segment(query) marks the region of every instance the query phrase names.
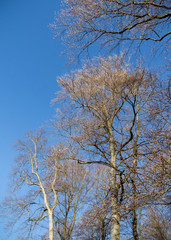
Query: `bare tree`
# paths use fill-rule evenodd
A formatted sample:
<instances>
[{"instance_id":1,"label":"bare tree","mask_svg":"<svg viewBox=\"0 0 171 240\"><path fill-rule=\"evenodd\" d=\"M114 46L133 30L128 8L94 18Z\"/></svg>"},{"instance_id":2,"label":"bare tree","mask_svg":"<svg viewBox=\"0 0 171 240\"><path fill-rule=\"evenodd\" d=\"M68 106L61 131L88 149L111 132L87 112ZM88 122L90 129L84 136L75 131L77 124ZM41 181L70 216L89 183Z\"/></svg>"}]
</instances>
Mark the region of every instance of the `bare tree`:
<instances>
[{"instance_id":1,"label":"bare tree","mask_svg":"<svg viewBox=\"0 0 171 240\"><path fill-rule=\"evenodd\" d=\"M170 214L167 213L168 209L161 208L157 207L150 207L144 216L142 220L141 231L140 239L145 240L169 240L170 238L170 219Z\"/></svg>"},{"instance_id":2,"label":"bare tree","mask_svg":"<svg viewBox=\"0 0 171 240\"><path fill-rule=\"evenodd\" d=\"M110 239L110 223L111 219L110 214L110 197L109 180L110 182L109 168L103 167L102 168L98 170L96 174L98 175L96 180L96 184L94 186L88 206L82 215L79 222L76 227L75 236L76 234L77 239L88 240L105 240Z\"/></svg>"},{"instance_id":3,"label":"bare tree","mask_svg":"<svg viewBox=\"0 0 171 240\"><path fill-rule=\"evenodd\" d=\"M73 50L78 55L95 43L99 43L111 50L117 47L120 43L124 42L128 43L128 41L141 43L145 41L162 42L160 45L166 47L167 40L169 41L171 33L169 27L171 12L170 14L171 6L169 0L144 0L146 1L138 0L97 0L63 0L64 5L61 12L56 15L56 23L51 26L56 30L57 34L64 33L64 41L68 44L68 48Z\"/></svg>"},{"instance_id":4,"label":"bare tree","mask_svg":"<svg viewBox=\"0 0 171 240\"><path fill-rule=\"evenodd\" d=\"M40 234L42 238L51 240L58 239L71 239L71 235L77 218L76 218L79 211L84 205L90 189L93 184L92 177L90 177L90 172L86 170L83 166L79 166L75 161L73 164L64 161L68 158L67 153L67 148L61 145L57 146L56 145L48 146L47 138L42 130L35 133L29 133L24 141L19 140L16 149L20 152L19 156L16 160L15 168L13 170L13 180L11 185L13 190L11 194L5 199L2 205L3 213L3 218L5 217L10 228L17 223L20 225L18 238L23 236L32 237L38 239L38 235L36 235L35 227L38 226L43 229L44 234ZM48 232L44 230L48 228Z\"/></svg>"},{"instance_id":5,"label":"bare tree","mask_svg":"<svg viewBox=\"0 0 171 240\"><path fill-rule=\"evenodd\" d=\"M58 162L61 158L62 155L59 150L54 160L53 158L53 165L49 160L46 150L46 140L43 136L43 131L38 131L36 134L29 133L24 141L19 140L16 148L20 153L19 157L16 160L16 164L13 170L13 196L16 192L16 198L12 197L5 200L6 208L9 212L11 210L12 218L15 224L16 219L29 223L30 222L32 226L43 223L43 222L47 217L49 226L48 235L50 240L54 240L54 219L53 217L54 211L57 205L57 193L55 190L55 184L57 179L58 171ZM47 179L50 186L51 192L47 186ZM50 178L47 178L49 176L49 172L51 172ZM34 228L31 227L31 233ZM21 192L24 193L26 194L21 194Z\"/></svg>"},{"instance_id":6,"label":"bare tree","mask_svg":"<svg viewBox=\"0 0 171 240\"><path fill-rule=\"evenodd\" d=\"M161 83L155 86L155 91L151 100L148 104L147 112L149 112L146 123L148 126L143 127L144 136L144 140L148 140L147 145L144 141L144 147L139 148L139 139L143 136L141 132L142 116L137 113L137 137L134 142L134 158L137 159L135 164L131 175L129 180L130 184L129 192L127 192L127 195L130 199L129 203L131 212L130 213L129 218L133 220L129 222L131 222L133 233L133 239L139 239L140 212L143 208L143 212L147 211L148 207L152 205L169 205L170 184L170 171L171 167L170 156L170 133L169 104L168 102L169 98L166 84L163 81L163 87Z\"/></svg>"},{"instance_id":7,"label":"bare tree","mask_svg":"<svg viewBox=\"0 0 171 240\"><path fill-rule=\"evenodd\" d=\"M131 195L128 202L127 190L131 189L129 183L136 165L137 164L140 170L142 168L141 163L137 163L137 158L142 162L146 162L146 157L150 152L149 144L154 144L155 140L146 134L150 131L152 126L147 121L149 112L148 111L149 105L153 100L153 96L157 90L156 85L156 78L146 71L140 68L131 71L121 58L115 58L109 57L108 59L100 58L96 59L93 63L89 62L85 64L82 70L75 71L70 75L66 75L58 79L59 84L61 85L63 90L56 100L64 99L63 104L67 104L68 111L62 111L61 120L61 126L65 132L65 136L70 138L73 142L73 146L81 148L77 158L75 158L79 163L88 164L96 163L110 167L110 186L111 208L111 240L119 239L120 225L121 216L131 211L132 199ZM137 149L136 151L141 158L135 157L135 144ZM142 198L141 204L145 203L146 193ZM139 190L142 188L139 184ZM157 193L154 189L154 195Z\"/></svg>"},{"instance_id":8,"label":"bare tree","mask_svg":"<svg viewBox=\"0 0 171 240\"><path fill-rule=\"evenodd\" d=\"M64 162L61 167L61 171L58 177L56 186L56 190L58 193L58 207L54 214L55 224L55 228L56 236L59 236L59 239L64 240L68 240L72 239L72 233L76 224L78 220L77 216L79 211L86 207L86 206L90 192L94 184L93 176L90 171L86 170L84 166L82 166L76 162Z\"/></svg>"}]
</instances>

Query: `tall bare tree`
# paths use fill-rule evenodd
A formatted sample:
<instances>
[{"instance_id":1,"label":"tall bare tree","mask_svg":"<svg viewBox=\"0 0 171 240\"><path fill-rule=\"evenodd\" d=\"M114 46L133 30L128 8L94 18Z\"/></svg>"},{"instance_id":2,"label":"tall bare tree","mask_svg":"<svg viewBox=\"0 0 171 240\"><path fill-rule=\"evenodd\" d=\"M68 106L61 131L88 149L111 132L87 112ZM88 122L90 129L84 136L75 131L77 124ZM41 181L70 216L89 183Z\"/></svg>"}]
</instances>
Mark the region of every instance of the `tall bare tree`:
<instances>
[{"instance_id":1,"label":"tall bare tree","mask_svg":"<svg viewBox=\"0 0 171 240\"><path fill-rule=\"evenodd\" d=\"M54 221L53 217L54 211L57 205L57 197L58 199L57 193L55 190L55 183L57 179L58 169L58 162L62 155L61 156L60 150L53 161L54 165L49 162L49 157L45 155L46 140L43 136L42 130L36 134L28 134L28 137L23 141L19 140L16 147L18 151L22 154L16 160L17 165L16 167L15 174L18 178L14 179L16 184L16 188L19 184L26 184L33 188L32 193L32 197L29 202L22 201L21 206L28 214L28 220L36 223L37 221L40 222L47 217L49 224L49 239L52 240L54 239ZM51 172L51 176L48 180L51 190L50 192L47 186L47 176L49 176L49 172ZM35 206L39 206L39 210L38 212ZM40 195L43 201L39 202ZM47 170L45 173L45 168Z\"/></svg>"},{"instance_id":2,"label":"tall bare tree","mask_svg":"<svg viewBox=\"0 0 171 240\"><path fill-rule=\"evenodd\" d=\"M125 186L129 188L129 182L135 169L136 163L141 170L142 165L137 163L137 158L135 156L135 143L139 155L141 155L141 161L145 161L146 155L150 153L149 145L154 143L155 139L149 137L147 133L149 132L152 126L147 120L149 114L148 109L157 88L157 79L148 72L140 68L135 69L131 71L129 67L124 62L122 58L115 58L109 57L108 59L102 58L96 59L93 63L89 62L84 65L83 69L75 71L70 75L66 75L57 80L62 87L62 91L56 100L64 99L63 104L67 104L68 111L62 111L61 120L61 124L66 136L72 139L74 147L80 147L80 152L76 160L80 163L91 164L93 163L105 165L110 167L110 185L111 207L111 240L119 240L120 224L121 217L127 207L129 213L132 204L125 196L126 191Z\"/></svg>"},{"instance_id":3,"label":"tall bare tree","mask_svg":"<svg viewBox=\"0 0 171 240\"><path fill-rule=\"evenodd\" d=\"M137 42L139 44L145 41L161 42L160 46L162 47L168 48L166 44L169 41L171 32L169 28L171 12L170 14L171 6L169 0L103 0L63 0L63 7L60 13L56 17L56 23L52 25L58 34L60 33L64 34L64 41L68 44L68 48L74 50L77 56L80 54L90 46L94 44L100 44L111 50L117 47L121 42Z\"/></svg>"},{"instance_id":4,"label":"tall bare tree","mask_svg":"<svg viewBox=\"0 0 171 240\"><path fill-rule=\"evenodd\" d=\"M61 144L57 146L53 145L49 146L47 142L47 137L42 130L35 133L29 133L23 141L19 140L15 148L19 151L19 155L16 160L14 169L13 170L13 180L11 185L13 190L11 194L5 199L2 205L3 213L3 218L5 217L10 228L19 222L19 233L18 237L22 237L22 236L30 238L32 237L38 239L38 235L34 235L35 229L36 226L43 227L42 233L38 234L47 239L51 240L60 239L71 240L71 235L74 228L79 210L83 207L93 184L92 177L90 177L90 172L75 162L73 164L64 161L67 159L67 147ZM44 235L45 229L49 230Z\"/></svg>"}]
</instances>

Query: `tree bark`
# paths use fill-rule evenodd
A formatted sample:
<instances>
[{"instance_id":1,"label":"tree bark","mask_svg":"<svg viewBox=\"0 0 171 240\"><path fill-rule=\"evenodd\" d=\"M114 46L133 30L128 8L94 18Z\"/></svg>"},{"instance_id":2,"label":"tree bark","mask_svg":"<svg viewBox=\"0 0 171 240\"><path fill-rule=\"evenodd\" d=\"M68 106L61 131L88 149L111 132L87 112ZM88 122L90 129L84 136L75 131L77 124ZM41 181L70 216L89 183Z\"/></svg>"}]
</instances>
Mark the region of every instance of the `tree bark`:
<instances>
[{"instance_id":1,"label":"tree bark","mask_svg":"<svg viewBox=\"0 0 171 240\"><path fill-rule=\"evenodd\" d=\"M137 168L135 165L134 169L132 182L133 188L133 199L134 197L133 202L134 200L133 205L133 239L135 240L139 240L138 232L138 228L137 215L137 194L135 180L135 176L136 168Z\"/></svg>"},{"instance_id":2,"label":"tree bark","mask_svg":"<svg viewBox=\"0 0 171 240\"><path fill-rule=\"evenodd\" d=\"M110 139L110 145L111 161L110 180L111 199L111 240L119 240L120 238L120 209L118 201L118 191L119 185L117 184L116 175L116 159L114 143L115 142L114 140L112 126L112 122L108 122L108 126Z\"/></svg>"},{"instance_id":3,"label":"tree bark","mask_svg":"<svg viewBox=\"0 0 171 240\"><path fill-rule=\"evenodd\" d=\"M111 240L119 240L120 238L120 208L118 202L118 188L116 180L116 171L115 169L111 169Z\"/></svg>"},{"instance_id":4,"label":"tree bark","mask_svg":"<svg viewBox=\"0 0 171 240\"><path fill-rule=\"evenodd\" d=\"M133 239L135 240L139 240L137 229L137 214L135 208L133 211Z\"/></svg>"},{"instance_id":5,"label":"tree bark","mask_svg":"<svg viewBox=\"0 0 171 240\"><path fill-rule=\"evenodd\" d=\"M114 148L114 140L113 135L111 130L110 138L110 142L111 160L111 168L110 173L111 187L110 185L111 191L111 240L119 240L120 238L120 208L118 202L118 186L116 178L116 158Z\"/></svg>"},{"instance_id":6,"label":"tree bark","mask_svg":"<svg viewBox=\"0 0 171 240\"><path fill-rule=\"evenodd\" d=\"M105 223L103 218L102 223L102 240L105 240Z\"/></svg>"},{"instance_id":7,"label":"tree bark","mask_svg":"<svg viewBox=\"0 0 171 240\"><path fill-rule=\"evenodd\" d=\"M53 221L53 211L49 211L49 240L54 240L54 237L53 224L54 226Z\"/></svg>"},{"instance_id":8,"label":"tree bark","mask_svg":"<svg viewBox=\"0 0 171 240\"><path fill-rule=\"evenodd\" d=\"M136 119L137 123L137 133L134 149L135 159L136 157L135 165L133 171L132 183L133 189L133 202L134 200L133 205L133 239L135 240L139 240L138 229L137 211L137 195L136 178L137 167L138 153L138 138L140 133L139 120L139 103L138 99L136 99L137 101L137 115Z\"/></svg>"}]
</instances>

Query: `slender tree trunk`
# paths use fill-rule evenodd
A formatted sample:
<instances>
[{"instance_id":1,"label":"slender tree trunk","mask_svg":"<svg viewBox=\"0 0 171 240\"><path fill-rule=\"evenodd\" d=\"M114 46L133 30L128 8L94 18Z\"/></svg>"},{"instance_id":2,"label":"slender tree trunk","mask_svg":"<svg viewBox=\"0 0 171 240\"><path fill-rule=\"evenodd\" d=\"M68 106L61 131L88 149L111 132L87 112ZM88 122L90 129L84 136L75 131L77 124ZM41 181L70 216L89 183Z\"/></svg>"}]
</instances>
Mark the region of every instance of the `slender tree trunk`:
<instances>
[{"instance_id":1,"label":"slender tree trunk","mask_svg":"<svg viewBox=\"0 0 171 240\"><path fill-rule=\"evenodd\" d=\"M137 103L137 115L136 119L137 123L137 133L136 140L134 144L135 144L134 147L134 152L136 160L135 165L133 171L132 181L133 191L133 202L134 200L133 205L133 239L135 240L139 240L138 229L137 212L137 195L136 178L137 167L138 153L138 146L137 148L139 133L140 133L139 124L139 103L138 99L136 99Z\"/></svg>"},{"instance_id":2,"label":"slender tree trunk","mask_svg":"<svg viewBox=\"0 0 171 240\"><path fill-rule=\"evenodd\" d=\"M101 228L102 234L102 240L105 240L105 223L103 218L102 223L102 230Z\"/></svg>"},{"instance_id":3,"label":"slender tree trunk","mask_svg":"<svg viewBox=\"0 0 171 240\"><path fill-rule=\"evenodd\" d=\"M54 228L53 219L53 211L49 211L49 240L54 240L54 231L53 226Z\"/></svg>"},{"instance_id":4,"label":"slender tree trunk","mask_svg":"<svg viewBox=\"0 0 171 240\"><path fill-rule=\"evenodd\" d=\"M134 200L133 205L133 239L135 240L139 240L138 231L137 213L137 193L135 179L135 174L137 167L137 162L134 167L132 182L133 188L133 202Z\"/></svg>"},{"instance_id":5,"label":"slender tree trunk","mask_svg":"<svg viewBox=\"0 0 171 240\"><path fill-rule=\"evenodd\" d=\"M116 178L116 160L114 144L114 140L112 127L112 123L108 123L109 134L110 138L110 145L111 161L110 180L111 201L111 240L119 240L120 238L120 208L118 202L118 186Z\"/></svg>"},{"instance_id":6,"label":"slender tree trunk","mask_svg":"<svg viewBox=\"0 0 171 240\"><path fill-rule=\"evenodd\" d=\"M111 240L119 240L120 238L120 208L118 204L118 188L116 180L116 171L113 169L111 169Z\"/></svg>"},{"instance_id":7,"label":"slender tree trunk","mask_svg":"<svg viewBox=\"0 0 171 240\"><path fill-rule=\"evenodd\" d=\"M133 239L135 240L139 240L137 229L137 216L136 209L134 209L133 212Z\"/></svg>"},{"instance_id":8,"label":"slender tree trunk","mask_svg":"<svg viewBox=\"0 0 171 240\"><path fill-rule=\"evenodd\" d=\"M137 210L136 212L137 208L137 199L136 188L134 180L135 180L134 178L133 183L133 193L134 197L133 212L133 239L135 240L139 240L138 232L137 227L138 229L137 214Z\"/></svg>"},{"instance_id":9,"label":"slender tree trunk","mask_svg":"<svg viewBox=\"0 0 171 240\"><path fill-rule=\"evenodd\" d=\"M113 151L112 143L110 147L111 149L111 165L113 166L111 169L110 173L111 187L110 185L111 191L111 240L119 240L120 238L120 208L118 202L118 185L116 179L116 158L114 154L114 149Z\"/></svg>"}]
</instances>

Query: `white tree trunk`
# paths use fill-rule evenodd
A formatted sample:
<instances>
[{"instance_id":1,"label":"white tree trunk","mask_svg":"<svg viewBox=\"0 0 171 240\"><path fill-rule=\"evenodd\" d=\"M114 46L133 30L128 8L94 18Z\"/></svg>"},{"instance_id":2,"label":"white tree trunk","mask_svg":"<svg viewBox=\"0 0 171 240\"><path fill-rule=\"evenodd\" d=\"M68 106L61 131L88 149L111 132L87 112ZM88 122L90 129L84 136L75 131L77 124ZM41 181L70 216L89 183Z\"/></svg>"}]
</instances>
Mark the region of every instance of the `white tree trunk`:
<instances>
[{"instance_id":1,"label":"white tree trunk","mask_svg":"<svg viewBox=\"0 0 171 240\"><path fill-rule=\"evenodd\" d=\"M110 139L110 143L111 161L111 165L112 167L110 171L110 181L111 199L111 240L119 240L120 238L120 208L118 202L118 186L116 178L116 159L114 147L114 140L113 136L112 123L111 126L109 124Z\"/></svg>"},{"instance_id":2,"label":"white tree trunk","mask_svg":"<svg viewBox=\"0 0 171 240\"><path fill-rule=\"evenodd\" d=\"M116 159L114 147L114 140L113 136L112 127L109 127L110 133L110 143L111 161L111 165L112 167L110 171L110 180L111 198L111 240L119 240L120 238L120 208L118 202L118 186L116 178Z\"/></svg>"},{"instance_id":3,"label":"white tree trunk","mask_svg":"<svg viewBox=\"0 0 171 240\"><path fill-rule=\"evenodd\" d=\"M54 240L54 231L53 226L54 228L53 219L53 211L50 211L49 209L49 215L48 213L49 217L49 240Z\"/></svg>"}]
</instances>

